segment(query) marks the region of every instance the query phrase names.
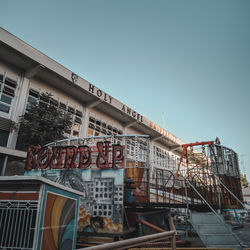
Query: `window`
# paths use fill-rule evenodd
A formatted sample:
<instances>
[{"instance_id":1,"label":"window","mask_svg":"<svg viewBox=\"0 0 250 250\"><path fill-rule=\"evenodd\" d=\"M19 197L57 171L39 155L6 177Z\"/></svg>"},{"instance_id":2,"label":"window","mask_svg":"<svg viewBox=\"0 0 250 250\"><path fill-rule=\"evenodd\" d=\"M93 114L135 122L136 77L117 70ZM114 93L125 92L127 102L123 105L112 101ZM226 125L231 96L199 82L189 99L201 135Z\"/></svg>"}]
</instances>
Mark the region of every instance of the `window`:
<instances>
[{"instance_id":1,"label":"window","mask_svg":"<svg viewBox=\"0 0 250 250\"><path fill-rule=\"evenodd\" d=\"M59 109L67 111L65 110L67 110L67 106L63 103L60 102Z\"/></svg>"},{"instance_id":2,"label":"window","mask_svg":"<svg viewBox=\"0 0 250 250\"><path fill-rule=\"evenodd\" d=\"M0 130L0 146L4 147L8 146L7 145L9 134L9 132L8 131Z\"/></svg>"},{"instance_id":3,"label":"window","mask_svg":"<svg viewBox=\"0 0 250 250\"><path fill-rule=\"evenodd\" d=\"M88 134L90 136L96 136L113 135L121 135L123 134L122 130L120 130L117 128L113 126L112 126L106 122L99 120L91 116L90 118L89 116ZM116 140L115 138L114 143L120 143L120 142L117 138Z\"/></svg>"},{"instance_id":4,"label":"window","mask_svg":"<svg viewBox=\"0 0 250 250\"><path fill-rule=\"evenodd\" d=\"M6 114L10 114L10 111L13 104L13 99L14 99L17 86L17 83L13 80L9 79L9 78L2 75L0 75L0 111L6 113Z\"/></svg>"},{"instance_id":5,"label":"window","mask_svg":"<svg viewBox=\"0 0 250 250\"><path fill-rule=\"evenodd\" d=\"M147 153L147 144L146 139L141 139L136 137L132 137L132 138L126 140L126 145L127 143L126 149L127 147L127 153L129 157L130 158L135 160L137 158L138 161L144 162L146 161Z\"/></svg>"},{"instance_id":6,"label":"window","mask_svg":"<svg viewBox=\"0 0 250 250\"><path fill-rule=\"evenodd\" d=\"M41 101L49 104L54 106L63 113L69 113L72 121L72 125L71 129L67 131L66 136L69 137L79 137L82 121L82 119L83 115L81 111L60 101L57 99L50 97L52 98L47 99L42 96L42 92L32 89L30 89L26 107L27 112L30 108L32 103L37 103L35 102Z\"/></svg>"},{"instance_id":7,"label":"window","mask_svg":"<svg viewBox=\"0 0 250 250\"><path fill-rule=\"evenodd\" d=\"M177 162L175 158L174 157L170 157L169 152L166 151L166 150L156 146L153 146L153 163L154 165L164 167L170 169L175 169L176 167Z\"/></svg>"}]
</instances>

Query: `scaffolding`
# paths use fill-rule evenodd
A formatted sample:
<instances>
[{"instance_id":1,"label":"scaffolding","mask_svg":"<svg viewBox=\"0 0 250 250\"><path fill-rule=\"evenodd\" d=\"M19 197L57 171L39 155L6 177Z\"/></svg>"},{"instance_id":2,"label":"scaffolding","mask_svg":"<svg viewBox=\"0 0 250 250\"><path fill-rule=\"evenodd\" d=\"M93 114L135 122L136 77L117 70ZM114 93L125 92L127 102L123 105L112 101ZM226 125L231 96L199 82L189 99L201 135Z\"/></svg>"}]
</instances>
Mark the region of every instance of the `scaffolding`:
<instances>
[{"instance_id":1,"label":"scaffolding","mask_svg":"<svg viewBox=\"0 0 250 250\"><path fill-rule=\"evenodd\" d=\"M243 199L240 181L240 174L237 155L233 150L211 141L207 142L199 142L182 145L182 152L177 171L173 172L162 169L157 169L155 178L151 180L152 194L154 198L154 202L160 203L158 202L173 204L176 206L187 203L191 206L197 206L201 208L207 201L213 208L224 209L242 208L242 203Z\"/></svg>"},{"instance_id":2,"label":"scaffolding","mask_svg":"<svg viewBox=\"0 0 250 250\"><path fill-rule=\"evenodd\" d=\"M122 167L125 171L124 178L124 203L129 206L136 203L142 206L148 206L161 207L165 206L170 207L186 207L188 203L190 208L194 208L201 209L207 207L206 203L217 209L224 209L241 208L243 199L240 181L240 174L237 154L231 149L221 145L219 141L209 141L183 144L179 162L170 163L176 166L171 168L168 161L168 167L163 160L161 165L155 166L152 162L152 150L149 136L145 135L111 135L109 136L102 136L88 137L81 139L65 140L51 144L48 146L67 145L89 145L94 148L95 143L99 141L110 141L110 147L114 144L119 144L123 146L124 150L124 162ZM95 154L92 158L95 159Z\"/></svg>"}]
</instances>

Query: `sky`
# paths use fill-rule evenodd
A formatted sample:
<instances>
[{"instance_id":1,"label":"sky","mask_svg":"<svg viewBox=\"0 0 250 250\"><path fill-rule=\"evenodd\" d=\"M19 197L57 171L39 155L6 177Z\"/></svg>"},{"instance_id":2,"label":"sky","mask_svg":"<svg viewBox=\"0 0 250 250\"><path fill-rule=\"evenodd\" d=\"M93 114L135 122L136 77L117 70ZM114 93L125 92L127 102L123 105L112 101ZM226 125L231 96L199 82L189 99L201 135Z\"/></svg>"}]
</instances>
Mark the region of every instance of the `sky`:
<instances>
[{"instance_id":1,"label":"sky","mask_svg":"<svg viewBox=\"0 0 250 250\"><path fill-rule=\"evenodd\" d=\"M1 0L0 26L29 44L141 114L174 134L187 143L191 142L213 140L218 136L222 144L233 149L238 153L241 171L246 174L250 180L250 30L250 0L132 0L21 0Z\"/></svg>"}]
</instances>

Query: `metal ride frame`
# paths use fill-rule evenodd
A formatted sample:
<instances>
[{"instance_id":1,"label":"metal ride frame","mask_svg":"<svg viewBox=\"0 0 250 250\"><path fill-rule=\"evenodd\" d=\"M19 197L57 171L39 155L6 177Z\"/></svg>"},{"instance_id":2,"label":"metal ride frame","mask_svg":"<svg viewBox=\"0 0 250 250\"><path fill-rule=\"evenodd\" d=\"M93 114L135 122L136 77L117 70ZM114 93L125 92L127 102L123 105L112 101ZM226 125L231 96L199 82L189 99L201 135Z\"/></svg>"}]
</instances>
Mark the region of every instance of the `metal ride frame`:
<instances>
[{"instance_id":1,"label":"metal ride frame","mask_svg":"<svg viewBox=\"0 0 250 250\"><path fill-rule=\"evenodd\" d=\"M206 202L215 209L232 208L241 208L243 199L240 181L240 175L237 155L233 150L211 141L191 143L182 145L182 152L177 169L170 169L165 165L158 168L153 168L150 163L150 139L148 135L109 135L107 136L100 136L88 137L81 139L66 139L49 144L46 146L63 145L83 145L100 141L110 140L111 144L116 143L124 145L125 188L127 187L134 189L133 194L136 200L132 203L137 203L143 206L164 207L186 207L187 202L191 208L203 209L207 209ZM127 186L127 180L131 180Z\"/></svg>"},{"instance_id":2,"label":"metal ride frame","mask_svg":"<svg viewBox=\"0 0 250 250\"><path fill-rule=\"evenodd\" d=\"M214 143L214 141L209 141L205 142L199 142L182 145L183 150L177 170L173 181L172 192L174 192L177 180L183 177L186 181L186 191L191 199L197 198L197 191L212 207L221 209L226 208L241 208L243 199L240 181L240 172L239 170L237 154L232 150L219 144ZM196 195L191 194L196 189Z\"/></svg>"}]
</instances>

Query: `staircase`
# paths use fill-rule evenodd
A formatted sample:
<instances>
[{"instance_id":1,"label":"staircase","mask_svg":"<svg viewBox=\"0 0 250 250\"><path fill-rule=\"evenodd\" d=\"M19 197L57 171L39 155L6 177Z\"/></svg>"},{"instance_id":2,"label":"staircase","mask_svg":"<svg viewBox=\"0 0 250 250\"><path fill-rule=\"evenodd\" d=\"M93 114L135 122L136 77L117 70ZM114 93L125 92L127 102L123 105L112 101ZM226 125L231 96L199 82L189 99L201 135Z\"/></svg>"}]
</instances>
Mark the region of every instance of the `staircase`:
<instances>
[{"instance_id":1,"label":"staircase","mask_svg":"<svg viewBox=\"0 0 250 250\"><path fill-rule=\"evenodd\" d=\"M234 248L237 250L242 250L243 245L240 241L238 237L233 233L231 228L227 225L225 223L222 217L218 215L219 216L216 215L212 212L204 213L206 212L194 212L190 211L191 215L190 217L191 223L193 227L206 247L227 248Z\"/></svg>"}]
</instances>

